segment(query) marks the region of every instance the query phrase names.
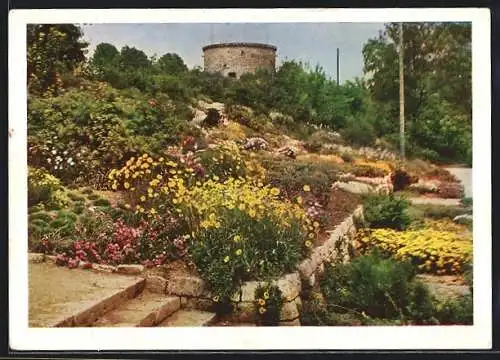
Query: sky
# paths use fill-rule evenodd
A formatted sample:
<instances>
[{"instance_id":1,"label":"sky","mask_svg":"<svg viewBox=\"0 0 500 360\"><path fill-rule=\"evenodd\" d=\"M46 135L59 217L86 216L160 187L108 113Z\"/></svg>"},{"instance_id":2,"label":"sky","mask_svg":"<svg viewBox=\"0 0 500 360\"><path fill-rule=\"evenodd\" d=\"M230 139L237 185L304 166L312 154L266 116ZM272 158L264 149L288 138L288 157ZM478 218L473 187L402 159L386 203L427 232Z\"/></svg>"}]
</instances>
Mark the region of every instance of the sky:
<instances>
[{"instance_id":1,"label":"sky","mask_svg":"<svg viewBox=\"0 0 500 360\"><path fill-rule=\"evenodd\" d=\"M277 65L286 60L295 60L308 63L313 67L318 63L330 77L336 78L336 49L340 48L340 83L363 75L363 62L362 47L371 38L375 38L383 28L383 23L219 23L215 24L197 23L169 23L167 24L90 24L82 25L85 40L90 43L88 55L91 56L98 43L107 42L119 48L126 45L140 49L150 56L155 55L160 56L166 53L176 53L180 55L188 67L203 66L202 47L211 43L230 42L260 42L277 46Z\"/></svg>"}]
</instances>

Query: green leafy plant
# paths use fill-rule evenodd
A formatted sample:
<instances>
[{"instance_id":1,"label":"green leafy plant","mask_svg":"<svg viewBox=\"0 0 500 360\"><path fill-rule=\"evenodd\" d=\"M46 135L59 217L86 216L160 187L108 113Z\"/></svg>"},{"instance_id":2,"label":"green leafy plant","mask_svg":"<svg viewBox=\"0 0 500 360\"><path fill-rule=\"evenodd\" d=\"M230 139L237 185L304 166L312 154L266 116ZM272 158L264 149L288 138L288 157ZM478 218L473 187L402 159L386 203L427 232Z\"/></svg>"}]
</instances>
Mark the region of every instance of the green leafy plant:
<instances>
[{"instance_id":1,"label":"green leafy plant","mask_svg":"<svg viewBox=\"0 0 500 360\"><path fill-rule=\"evenodd\" d=\"M259 285L255 291L255 297L254 304L256 315L256 323L265 326L276 326L279 324L281 311L283 304L283 298L282 293L278 286L269 284Z\"/></svg>"},{"instance_id":2,"label":"green leafy plant","mask_svg":"<svg viewBox=\"0 0 500 360\"><path fill-rule=\"evenodd\" d=\"M400 230L403 230L407 228L411 221L410 217L407 212L410 203L404 199L398 198L391 194L390 196L382 195L375 195L369 196L365 202L364 217L369 226L373 228L388 228Z\"/></svg>"},{"instance_id":3,"label":"green leafy plant","mask_svg":"<svg viewBox=\"0 0 500 360\"><path fill-rule=\"evenodd\" d=\"M305 256L303 244L304 235L298 224L293 223L288 227L283 227L275 220L270 217L259 219L253 218L238 209L229 210L224 214L219 214L221 226L202 229L190 243L189 252L201 275L208 283L212 292L218 296L221 302L230 298L236 289L243 281L254 280L261 280L277 276L293 270L301 257Z\"/></svg>"}]
</instances>

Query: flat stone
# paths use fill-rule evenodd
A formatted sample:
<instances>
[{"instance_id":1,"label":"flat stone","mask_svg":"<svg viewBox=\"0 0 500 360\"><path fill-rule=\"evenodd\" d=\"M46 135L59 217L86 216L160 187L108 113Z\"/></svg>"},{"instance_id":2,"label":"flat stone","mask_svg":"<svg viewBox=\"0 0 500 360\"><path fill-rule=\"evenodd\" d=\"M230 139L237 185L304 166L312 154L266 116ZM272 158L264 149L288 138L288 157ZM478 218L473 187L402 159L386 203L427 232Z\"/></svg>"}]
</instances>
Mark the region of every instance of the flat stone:
<instances>
[{"instance_id":1,"label":"flat stone","mask_svg":"<svg viewBox=\"0 0 500 360\"><path fill-rule=\"evenodd\" d=\"M343 182L339 182L337 181L334 185L335 187L348 192L356 194L362 194L373 193L375 190L373 186L360 182L355 181Z\"/></svg>"},{"instance_id":2,"label":"flat stone","mask_svg":"<svg viewBox=\"0 0 500 360\"><path fill-rule=\"evenodd\" d=\"M288 274L284 276L278 280L272 283L278 286L282 293L282 296L289 301L294 299L300 294L301 290L301 284L300 275L297 273L291 273L293 274Z\"/></svg>"},{"instance_id":3,"label":"flat stone","mask_svg":"<svg viewBox=\"0 0 500 360\"><path fill-rule=\"evenodd\" d=\"M306 278L310 276L314 271L314 269L312 266L312 261L309 259L305 259L299 264L298 268L301 278Z\"/></svg>"},{"instance_id":4,"label":"flat stone","mask_svg":"<svg viewBox=\"0 0 500 360\"><path fill-rule=\"evenodd\" d=\"M92 265L92 269L96 271L103 272L108 272L110 273L118 271L116 270L118 269L114 266L102 264L97 264L93 263Z\"/></svg>"},{"instance_id":5,"label":"flat stone","mask_svg":"<svg viewBox=\"0 0 500 360\"><path fill-rule=\"evenodd\" d=\"M249 281L245 283L244 283L241 288L241 301L246 302L253 302L255 299L255 292L259 285L265 284L257 281Z\"/></svg>"},{"instance_id":6,"label":"flat stone","mask_svg":"<svg viewBox=\"0 0 500 360\"><path fill-rule=\"evenodd\" d=\"M469 214L462 214L464 215L459 215L453 218L453 220L455 223L462 224L472 224L473 222L473 216Z\"/></svg>"},{"instance_id":7,"label":"flat stone","mask_svg":"<svg viewBox=\"0 0 500 360\"><path fill-rule=\"evenodd\" d=\"M197 277L191 276L176 276L170 278L167 283L166 292L169 294L173 294L182 296L199 297L203 294L207 294L204 284L203 280Z\"/></svg>"},{"instance_id":8,"label":"flat stone","mask_svg":"<svg viewBox=\"0 0 500 360\"><path fill-rule=\"evenodd\" d=\"M191 309L205 311L212 311L213 309L214 303L212 300L199 298L190 298L182 297L181 300L181 306L186 309Z\"/></svg>"},{"instance_id":9,"label":"flat stone","mask_svg":"<svg viewBox=\"0 0 500 360\"><path fill-rule=\"evenodd\" d=\"M28 253L28 261L34 263L40 263L45 261L45 255L42 253Z\"/></svg>"},{"instance_id":10,"label":"flat stone","mask_svg":"<svg viewBox=\"0 0 500 360\"><path fill-rule=\"evenodd\" d=\"M293 301L289 302L287 302L283 303L283 306L281 310L280 317L280 321L294 320L300 316L297 306L297 304Z\"/></svg>"},{"instance_id":11,"label":"flat stone","mask_svg":"<svg viewBox=\"0 0 500 360\"><path fill-rule=\"evenodd\" d=\"M216 320L216 314L197 310L181 310L176 312L171 316L166 318L163 322L158 325L160 327L193 327L208 326Z\"/></svg>"},{"instance_id":12,"label":"flat stone","mask_svg":"<svg viewBox=\"0 0 500 360\"><path fill-rule=\"evenodd\" d=\"M143 265L133 264L127 264L123 265L118 265L117 267L117 271L118 273L127 274L133 275L140 274L144 271L144 267Z\"/></svg>"},{"instance_id":13,"label":"flat stone","mask_svg":"<svg viewBox=\"0 0 500 360\"><path fill-rule=\"evenodd\" d=\"M146 289L154 293L160 293L162 294L166 293L167 281L166 279L160 276L151 276L147 277L146 282Z\"/></svg>"}]
</instances>

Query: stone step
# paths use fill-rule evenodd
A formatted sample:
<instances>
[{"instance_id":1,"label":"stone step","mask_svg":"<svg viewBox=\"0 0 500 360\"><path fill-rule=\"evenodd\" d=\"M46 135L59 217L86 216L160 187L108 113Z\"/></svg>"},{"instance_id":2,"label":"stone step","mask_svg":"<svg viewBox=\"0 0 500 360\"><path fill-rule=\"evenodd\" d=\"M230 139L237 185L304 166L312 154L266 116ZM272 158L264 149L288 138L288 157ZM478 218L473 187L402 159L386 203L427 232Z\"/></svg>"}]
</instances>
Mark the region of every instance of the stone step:
<instances>
[{"instance_id":1,"label":"stone step","mask_svg":"<svg viewBox=\"0 0 500 360\"><path fill-rule=\"evenodd\" d=\"M216 314L209 312L197 310L180 310L175 313L167 318L160 324L157 326L162 327L195 327L208 326L212 324L216 319Z\"/></svg>"},{"instance_id":2,"label":"stone step","mask_svg":"<svg viewBox=\"0 0 500 360\"><path fill-rule=\"evenodd\" d=\"M179 310L180 306L180 297L175 297L167 296L163 294L158 294L147 291L143 291L140 295L98 319L91 327L151 327L159 324L167 317Z\"/></svg>"}]
</instances>

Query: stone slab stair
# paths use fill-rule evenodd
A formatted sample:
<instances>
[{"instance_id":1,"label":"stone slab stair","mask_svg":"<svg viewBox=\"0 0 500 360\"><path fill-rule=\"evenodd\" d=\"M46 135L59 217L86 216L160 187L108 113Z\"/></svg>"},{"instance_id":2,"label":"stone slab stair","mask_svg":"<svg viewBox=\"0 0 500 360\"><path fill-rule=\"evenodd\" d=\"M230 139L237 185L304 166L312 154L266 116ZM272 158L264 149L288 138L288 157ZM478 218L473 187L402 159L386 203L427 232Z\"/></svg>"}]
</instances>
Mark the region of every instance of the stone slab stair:
<instances>
[{"instance_id":1,"label":"stone slab stair","mask_svg":"<svg viewBox=\"0 0 500 360\"><path fill-rule=\"evenodd\" d=\"M211 312L181 308L181 302L180 297L167 295L163 293L157 293L144 289L138 296L126 300L119 306L100 317L96 321L89 325L89 327L192 327L209 326L215 323L216 319L216 314Z\"/></svg>"}]
</instances>

